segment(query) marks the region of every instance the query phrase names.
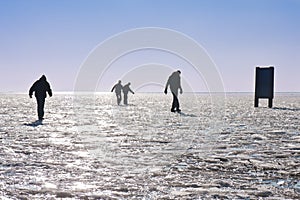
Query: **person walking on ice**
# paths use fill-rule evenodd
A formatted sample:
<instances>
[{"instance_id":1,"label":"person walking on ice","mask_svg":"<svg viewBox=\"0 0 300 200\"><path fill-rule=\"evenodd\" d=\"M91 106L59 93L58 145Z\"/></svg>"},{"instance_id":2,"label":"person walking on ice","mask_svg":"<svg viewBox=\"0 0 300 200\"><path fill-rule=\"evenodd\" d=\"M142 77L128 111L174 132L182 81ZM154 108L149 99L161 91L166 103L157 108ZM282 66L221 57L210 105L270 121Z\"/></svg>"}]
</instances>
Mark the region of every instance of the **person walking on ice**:
<instances>
[{"instance_id":1,"label":"person walking on ice","mask_svg":"<svg viewBox=\"0 0 300 200\"><path fill-rule=\"evenodd\" d=\"M51 98L52 94L52 91L49 83L48 83L45 75L42 75L42 77L34 83L31 87L29 91L29 96L31 99L34 91L37 102L38 121L42 121L44 116L44 107L45 103L46 93L46 91Z\"/></svg>"},{"instance_id":2,"label":"person walking on ice","mask_svg":"<svg viewBox=\"0 0 300 200\"><path fill-rule=\"evenodd\" d=\"M133 95L134 93L130 88L131 83L130 82L128 83L127 84L123 86L124 100L124 105L128 105L128 96L129 90Z\"/></svg>"},{"instance_id":3,"label":"person walking on ice","mask_svg":"<svg viewBox=\"0 0 300 200\"><path fill-rule=\"evenodd\" d=\"M117 84L115 84L111 90L112 93L115 89L115 93L117 98L117 103L119 106L122 99L121 93L123 88L122 83L121 85L121 80L119 80Z\"/></svg>"},{"instance_id":4,"label":"person walking on ice","mask_svg":"<svg viewBox=\"0 0 300 200\"><path fill-rule=\"evenodd\" d=\"M169 77L165 87L164 93L166 94L169 86L173 96L172 108L171 106L171 112L181 112L178 97L178 89L180 90L180 94L184 93L181 87L181 83L180 76L181 72L182 71L178 70L174 72L169 76Z\"/></svg>"}]
</instances>

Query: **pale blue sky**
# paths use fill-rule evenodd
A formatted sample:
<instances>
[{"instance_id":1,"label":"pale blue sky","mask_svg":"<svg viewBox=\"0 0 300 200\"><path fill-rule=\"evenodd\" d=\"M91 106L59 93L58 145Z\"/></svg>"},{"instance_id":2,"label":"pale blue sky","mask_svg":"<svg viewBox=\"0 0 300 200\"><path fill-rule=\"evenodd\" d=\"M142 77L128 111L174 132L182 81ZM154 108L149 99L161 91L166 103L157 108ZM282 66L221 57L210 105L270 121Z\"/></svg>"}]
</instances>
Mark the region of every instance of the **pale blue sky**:
<instances>
[{"instance_id":1,"label":"pale blue sky","mask_svg":"<svg viewBox=\"0 0 300 200\"><path fill-rule=\"evenodd\" d=\"M134 28L147 27L159 27L171 29L184 33L194 39L205 48L216 64L224 81L225 90L234 92L253 91L254 83L254 68L258 65L274 65L276 75L275 84L277 92L300 92L300 0L169 0L72 0L42 1L25 0L0 0L0 88L0 92L14 91L26 92L32 83L42 74L46 74L55 91L72 91L76 77L81 64L95 46L114 34ZM193 84L197 85L196 80Z\"/></svg>"}]
</instances>

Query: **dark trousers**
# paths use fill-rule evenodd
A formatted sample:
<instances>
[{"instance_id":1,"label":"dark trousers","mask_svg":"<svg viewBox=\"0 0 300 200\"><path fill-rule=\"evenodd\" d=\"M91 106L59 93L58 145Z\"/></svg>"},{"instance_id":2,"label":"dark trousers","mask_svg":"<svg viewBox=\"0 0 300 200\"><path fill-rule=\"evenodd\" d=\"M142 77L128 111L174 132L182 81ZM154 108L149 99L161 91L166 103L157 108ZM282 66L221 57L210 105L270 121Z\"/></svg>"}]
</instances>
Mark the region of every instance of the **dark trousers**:
<instances>
[{"instance_id":1,"label":"dark trousers","mask_svg":"<svg viewBox=\"0 0 300 200\"><path fill-rule=\"evenodd\" d=\"M177 111L175 110L179 111L179 101L177 97L177 95L172 92L173 98L172 107L171 110L173 111Z\"/></svg>"},{"instance_id":2,"label":"dark trousers","mask_svg":"<svg viewBox=\"0 0 300 200\"><path fill-rule=\"evenodd\" d=\"M124 93L124 105L127 105L128 103L128 94Z\"/></svg>"},{"instance_id":3,"label":"dark trousers","mask_svg":"<svg viewBox=\"0 0 300 200\"><path fill-rule=\"evenodd\" d=\"M116 93L117 101L118 106L119 105L122 99L121 93L119 94L120 93Z\"/></svg>"},{"instance_id":4,"label":"dark trousers","mask_svg":"<svg viewBox=\"0 0 300 200\"><path fill-rule=\"evenodd\" d=\"M37 96L36 100L37 98L37 108L38 116L39 120L43 120L44 114L44 110L45 98L38 98Z\"/></svg>"}]
</instances>

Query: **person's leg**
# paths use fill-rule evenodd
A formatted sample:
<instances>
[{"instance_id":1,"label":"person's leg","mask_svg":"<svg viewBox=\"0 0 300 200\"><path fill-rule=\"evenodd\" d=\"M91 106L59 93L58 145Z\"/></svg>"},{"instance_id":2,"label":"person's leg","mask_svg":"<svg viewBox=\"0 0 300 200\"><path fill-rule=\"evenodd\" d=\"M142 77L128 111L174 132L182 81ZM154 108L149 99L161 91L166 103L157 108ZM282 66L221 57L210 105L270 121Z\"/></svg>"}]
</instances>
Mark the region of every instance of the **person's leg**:
<instances>
[{"instance_id":1,"label":"person's leg","mask_svg":"<svg viewBox=\"0 0 300 200\"><path fill-rule=\"evenodd\" d=\"M176 110L177 112L181 112L180 108L178 107L180 107L179 100L176 95Z\"/></svg>"},{"instance_id":2,"label":"person's leg","mask_svg":"<svg viewBox=\"0 0 300 200\"><path fill-rule=\"evenodd\" d=\"M124 94L124 105L127 105L128 103L128 94Z\"/></svg>"},{"instance_id":3,"label":"person's leg","mask_svg":"<svg viewBox=\"0 0 300 200\"><path fill-rule=\"evenodd\" d=\"M175 102L177 102L177 98L175 94L172 92L173 98L171 110L171 112L175 112L175 108L177 107L177 103Z\"/></svg>"},{"instance_id":4,"label":"person's leg","mask_svg":"<svg viewBox=\"0 0 300 200\"><path fill-rule=\"evenodd\" d=\"M44 110L45 98L37 98L37 106L38 116L39 120L43 120L44 114Z\"/></svg>"},{"instance_id":5,"label":"person's leg","mask_svg":"<svg viewBox=\"0 0 300 200\"><path fill-rule=\"evenodd\" d=\"M117 104L119 105L122 99L121 94L116 94L117 98Z\"/></svg>"},{"instance_id":6,"label":"person's leg","mask_svg":"<svg viewBox=\"0 0 300 200\"><path fill-rule=\"evenodd\" d=\"M176 94L172 92L173 98L172 106L171 111L172 112L178 111L179 113L181 111L179 107L179 101Z\"/></svg>"},{"instance_id":7,"label":"person's leg","mask_svg":"<svg viewBox=\"0 0 300 200\"><path fill-rule=\"evenodd\" d=\"M119 105L121 103L122 99L122 93L119 93Z\"/></svg>"}]
</instances>

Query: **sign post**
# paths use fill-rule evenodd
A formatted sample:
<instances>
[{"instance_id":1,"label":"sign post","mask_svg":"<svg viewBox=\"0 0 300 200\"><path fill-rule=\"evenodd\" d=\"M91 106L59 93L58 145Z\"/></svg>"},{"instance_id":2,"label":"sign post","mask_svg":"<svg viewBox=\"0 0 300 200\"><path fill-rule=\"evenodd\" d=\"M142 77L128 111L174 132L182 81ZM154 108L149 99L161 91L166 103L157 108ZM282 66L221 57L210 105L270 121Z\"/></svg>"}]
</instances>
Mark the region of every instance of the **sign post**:
<instances>
[{"instance_id":1,"label":"sign post","mask_svg":"<svg viewBox=\"0 0 300 200\"><path fill-rule=\"evenodd\" d=\"M271 67L266 68L256 67L256 71L255 88L255 95L254 106L257 107L258 107L259 103L259 98L266 98L269 100L268 103L268 107L271 108L272 108L273 104L274 90L274 67L271 66Z\"/></svg>"}]
</instances>

